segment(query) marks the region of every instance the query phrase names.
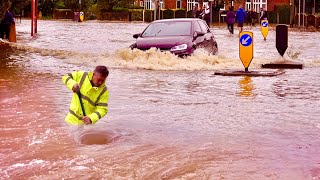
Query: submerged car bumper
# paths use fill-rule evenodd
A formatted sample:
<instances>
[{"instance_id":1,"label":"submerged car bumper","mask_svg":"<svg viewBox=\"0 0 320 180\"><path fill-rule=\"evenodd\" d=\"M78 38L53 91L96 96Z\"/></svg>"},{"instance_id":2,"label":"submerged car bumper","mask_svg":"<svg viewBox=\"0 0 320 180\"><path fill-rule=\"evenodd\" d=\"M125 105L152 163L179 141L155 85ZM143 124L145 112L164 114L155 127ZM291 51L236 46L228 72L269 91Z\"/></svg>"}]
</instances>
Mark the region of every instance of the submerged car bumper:
<instances>
[{"instance_id":1,"label":"submerged car bumper","mask_svg":"<svg viewBox=\"0 0 320 180\"><path fill-rule=\"evenodd\" d=\"M135 44L130 45L130 47L133 51L133 49L138 49L144 51L149 50L151 48L156 48L160 50L162 52L169 52L173 54L178 56L182 56L191 55L193 53L194 49L195 48L189 48L182 50L171 50L171 48L159 48L155 47L145 48L141 48L137 47L137 44L133 43Z\"/></svg>"}]
</instances>

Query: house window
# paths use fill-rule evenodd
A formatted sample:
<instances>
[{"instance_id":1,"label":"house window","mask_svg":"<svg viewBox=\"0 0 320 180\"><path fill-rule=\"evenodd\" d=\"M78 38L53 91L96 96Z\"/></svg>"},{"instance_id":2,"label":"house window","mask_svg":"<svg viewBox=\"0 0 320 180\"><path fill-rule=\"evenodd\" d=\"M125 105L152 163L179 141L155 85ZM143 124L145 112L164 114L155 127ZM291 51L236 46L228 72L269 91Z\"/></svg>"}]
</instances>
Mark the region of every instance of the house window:
<instances>
[{"instance_id":1,"label":"house window","mask_svg":"<svg viewBox=\"0 0 320 180\"><path fill-rule=\"evenodd\" d=\"M254 10L259 13L261 8L265 8L263 9L267 11L267 0L252 0L253 4L253 10Z\"/></svg>"},{"instance_id":2,"label":"house window","mask_svg":"<svg viewBox=\"0 0 320 180\"><path fill-rule=\"evenodd\" d=\"M144 7L143 2L144 1L140 1L140 7Z\"/></svg>"},{"instance_id":3,"label":"house window","mask_svg":"<svg viewBox=\"0 0 320 180\"><path fill-rule=\"evenodd\" d=\"M145 6L145 9L151 10L149 9L153 9L153 5L152 7L153 4L151 0L144 0L145 4L144 8Z\"/></svg>"},{"instance_id":4,"label":"house window","mask_svg":"<svg viewBox=\"0 0 320 180\"><path fill-rule=\"evenodd\" d=\"M163 0L160 0L160 6L159 4L160 8L160 9L164 9L164 4Z\"/></svg>"},{"instance_id":5,"label":"house window","mask_svg":"<svg viewBox=\"0 0 320 180\"><path fill-rule=\"evenodd\" d=\"M248 11L252 10L251 9L251 2L246 2L245 10Z\"/></svg>"},{"instance_id":6,"label":"house window","mask_svg":"<svg viewBox=\"0 0 320 180\"><path fill-rule=\"evenodd\" d=\"M226 6L225 2L221 2L223 3L223 5L220 9L220 11L222 11L226 10Z\"/></svg>"},{"instance_id":7,"label":"house window","mask_svg":"<svg viewBox=\"0 0 320 180\"><path fill-rule=\"evenodd\" d=\"M181 9L182 7L182 0L177 0L176 3L176 7L177 9Z\"/></svg>"},{"instance_id":8,"label":"house window","mask_svg":"<svg viewBox=\"0 0 320 180\"><path fill-rule=\"evenodd\" d=\"M198 6L198 2L195 1L197 0L187 0L187 11L193 10L194 5L195 6Z\"/></svg>"}]
</instances>

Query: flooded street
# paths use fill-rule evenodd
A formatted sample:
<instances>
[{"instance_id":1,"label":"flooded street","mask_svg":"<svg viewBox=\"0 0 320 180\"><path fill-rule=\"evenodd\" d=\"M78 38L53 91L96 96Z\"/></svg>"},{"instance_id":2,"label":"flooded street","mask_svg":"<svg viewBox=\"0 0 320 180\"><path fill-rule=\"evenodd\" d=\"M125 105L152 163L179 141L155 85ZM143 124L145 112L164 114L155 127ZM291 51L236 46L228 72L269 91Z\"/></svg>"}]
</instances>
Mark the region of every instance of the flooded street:
<instances>
[{"instance_id":1,"label":"flooded street","mask_svg":"<svg viewBox=\"0 0 320 180\"><path fill-rule=\"evenodd\" d=\"M135 40L132 35L140 32L148 25L144 23L115 23L95 21L79 23L68 21L38 21L38 37L30 38L30 21L25 20L17 24L17 39L18 43L0 47L0 179L191 179L320 179L320 75L320 32L289 32L289 46L284 56L285 59L304 63L304 69L285 70L284 74L274 77L229 77L213 75L215 71L225 69L244 70L243 66L239 58L237 30L234 35L229 35L226 27L212 27L219 49L218 54L213 56L200 49L193 56L183 59L152 49L145 52L127 49ZM110 93L108 114L94 125L81 128L69 127L64 120L69 108L72 92L65 87L61 79L62 75L78 70L91 71L97 65L106 65L111 72L106 82ZM254 27L254 57L249 69L261 70L259 65L282 59L275 47L275 31L272 27L265 42L258 27ZM106 138L105 145L89 145L83 142L83 137L88 134L97 134Z\"/></svg>"}]
</instances>

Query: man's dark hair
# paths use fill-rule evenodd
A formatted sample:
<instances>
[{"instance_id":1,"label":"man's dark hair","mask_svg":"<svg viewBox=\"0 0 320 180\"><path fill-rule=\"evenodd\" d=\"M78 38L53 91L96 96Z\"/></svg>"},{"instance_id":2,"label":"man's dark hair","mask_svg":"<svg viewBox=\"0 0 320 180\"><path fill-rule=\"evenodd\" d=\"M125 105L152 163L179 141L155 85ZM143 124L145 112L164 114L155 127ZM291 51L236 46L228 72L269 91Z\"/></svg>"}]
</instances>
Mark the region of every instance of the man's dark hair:
<instances>
[{"instance_id":1,"label":"man's dark hair","mask_svg":"<svg viewBox=\"0 0 320 180\"><path fill-rule=\"evenodd\" d=\"M106 66L96 66L96 67L94 71L96 73L98 73L102 75L107 77L109 75L109 71Z\"/></svg>"}]
</instances>

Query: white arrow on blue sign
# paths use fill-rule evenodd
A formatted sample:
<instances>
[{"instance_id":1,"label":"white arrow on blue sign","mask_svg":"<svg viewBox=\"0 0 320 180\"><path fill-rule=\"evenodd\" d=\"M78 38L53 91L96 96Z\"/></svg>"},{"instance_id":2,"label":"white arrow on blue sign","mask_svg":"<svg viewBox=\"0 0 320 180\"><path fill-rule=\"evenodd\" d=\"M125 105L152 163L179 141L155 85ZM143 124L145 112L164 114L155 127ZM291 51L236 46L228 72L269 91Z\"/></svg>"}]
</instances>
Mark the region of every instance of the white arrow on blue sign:
<instances>
[{"instance_id":1,"label":"white arrow on blue sign","mask_svg":"<svg viewBox=\"0 0 320 180\"><path fill-rule=\"evenodd\" d=\"M246 34L245 34L240 37L240 41L241 45L246 46L250 46L252 42L252 37L250 35Z\"/></svg>"},{"instance_id":2,"label":"white arrow on blue sign","mask_svg":"<svg viewBox=\"0 0 320 180\"><path fill-rule=\"evenodd\" d=\"M268 22L263 22L262 25L263 27L267 27L268 26Z\"/></svg>"}]
</instances>

